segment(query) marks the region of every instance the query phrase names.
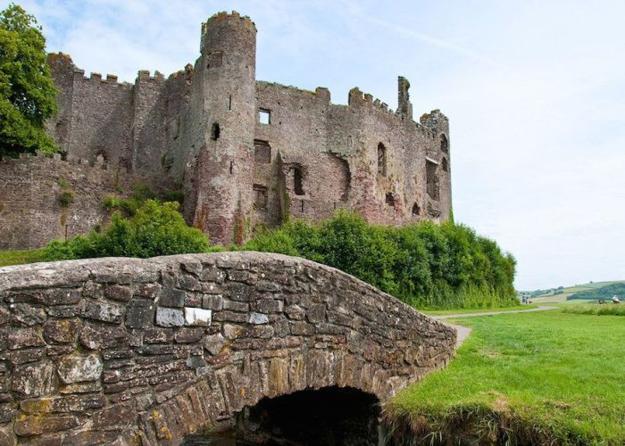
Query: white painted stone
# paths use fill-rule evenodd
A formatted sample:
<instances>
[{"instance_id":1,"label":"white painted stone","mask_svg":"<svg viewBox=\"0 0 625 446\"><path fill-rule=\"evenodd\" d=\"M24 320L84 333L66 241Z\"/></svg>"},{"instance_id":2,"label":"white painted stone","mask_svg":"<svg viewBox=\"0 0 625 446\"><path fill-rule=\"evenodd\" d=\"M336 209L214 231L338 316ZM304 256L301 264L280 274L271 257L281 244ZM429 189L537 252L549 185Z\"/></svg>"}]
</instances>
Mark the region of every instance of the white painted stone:
<instances>
[{"instance_id":1,"label":"white painted stone","mask_svg":"<svg viewBox=\"0 0 625 446\"><path fill-rule=\"evenodd\" d=\"M162 307L157 307L156 320L156 324L160 326L167 327L174 327L183 326L185 322L183 311L179 309Z\"/></svg>"},{"instance_id":2,"label":"white painted stone","mask_svg":"<svg viewBox=\"0 0 625 446\"><path fill-rule=\"evenodd\" d=\"M191 308L185 307L184 309L186 325L207 326L211 324L212 315L212 311L207 309Z\"/></svg>"}]
</instances>

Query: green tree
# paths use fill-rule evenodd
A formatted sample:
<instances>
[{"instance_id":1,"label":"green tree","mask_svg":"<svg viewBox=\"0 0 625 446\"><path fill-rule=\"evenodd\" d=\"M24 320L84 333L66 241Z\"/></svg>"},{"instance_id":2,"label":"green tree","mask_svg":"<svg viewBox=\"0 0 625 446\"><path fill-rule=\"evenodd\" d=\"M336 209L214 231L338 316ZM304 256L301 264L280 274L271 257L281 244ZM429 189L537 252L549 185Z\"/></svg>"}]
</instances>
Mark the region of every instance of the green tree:
<instances>
[{"instance_id":1,"label":"green tree","mask_svg":"<svg viewBox=\"0 0 625 446\"><path fill-rule=\"evenodd\" d=\"M33 153L37 151L44 153L54 153L57 149L51 138L45 133L44 126L45 120L56 113L56 91L46 59L45 40L35 18L18 5L11 4L0 13L0 155L16 154L22 152Z\"/></svg>"}]
</instances>

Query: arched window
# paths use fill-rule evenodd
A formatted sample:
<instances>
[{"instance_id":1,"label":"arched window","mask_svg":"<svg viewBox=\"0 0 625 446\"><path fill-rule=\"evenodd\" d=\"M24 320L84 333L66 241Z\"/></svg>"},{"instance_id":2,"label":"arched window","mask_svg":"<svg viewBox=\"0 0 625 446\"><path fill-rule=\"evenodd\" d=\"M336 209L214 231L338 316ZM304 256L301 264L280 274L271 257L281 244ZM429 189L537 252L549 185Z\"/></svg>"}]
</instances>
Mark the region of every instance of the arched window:
<instances>
[{"instance_id":1,"label":"arched window","mask_svg":"<svg viewBox=\"0 0 625 446\"><path fill-rule=\"evenodd\" d=\"M448 162L446 158L444 156L441 162L442 170L446 172L448 172L449 168L448 166Z\"/></svg>"},{"instance_id":2,"label":"arched window","mask_svg":"<svg viewBox=\"0 0 625 446\"><path fill-rule=\"evenodd\" d=\"M447 152L448 150L449 145L448 140L445 134L441 134L440 139L440 147L442 151Z\"/></svg>"},{"instance_id":3,"label":"arched window","mask_svg":"<svg viewBox=\"0 0 625 446\"><path fill-rule=\"evenodd\" d=\"M387 172L387 167L386 150L385 146L381 143L378 144L377 152L377 156L378 174L382 176L386 176Z\"/></svg>"}]
</instances>

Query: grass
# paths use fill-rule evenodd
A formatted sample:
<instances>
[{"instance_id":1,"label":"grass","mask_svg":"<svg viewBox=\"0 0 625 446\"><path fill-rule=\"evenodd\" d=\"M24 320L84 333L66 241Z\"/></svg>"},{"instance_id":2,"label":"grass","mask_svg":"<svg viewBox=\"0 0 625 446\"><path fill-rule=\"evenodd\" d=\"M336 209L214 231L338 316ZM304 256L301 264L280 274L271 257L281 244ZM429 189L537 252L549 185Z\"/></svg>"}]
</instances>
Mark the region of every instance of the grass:
<instances>
[{"instance_id":1,"label":"grass","mask_svg":"<svg viewBox=\"0 0 625 446\"><path fill-rule=\"evenodd\" d=\"M583 304L563 306L563 312L573 314L579 314L603 316L607 315L616 316L625 316L625 304L619 304L617 305L610 303L602 305L596 304Z\"/></svg>"},{"instance_id":2,"label":"grass","mask_svg":"<svg viewBox=\"0 0 625 446\"><path fill-rule=\"evenodd\" d=\"M625 360L625 325L620 317L573 314L554 310L545 312L503 315L486 318L463 319L461 323L472 328L473 332L460 349L448 368L430 375L420 382L399 393L387 406L387 418L400 431L409 432L413 439L431 444L491 444L625 444Z\"/></svg>"},{"instance_id":3,"label":"grass","mask_svg":"<svg viewBox=\"0 0 625 446\"><path fill-rule=\"evenodd\" d=\"M19 250L0 250L0 267L14 265L44 261L44 250L42 247L41 249Z\"/></svg>"},{"instance_id":4,"label":"grass","mask_svg":"<svg viewBox=\"0 0 625 446\"><path fill-rule=\"evenodd\" d=\"M524 305L518 305L507 307L478 308L453 309L447 310L439 310L417 309L428 315L435 316L442 316L452 314L463 314L467 313L476 314L495 311L527 310L536 308L540 305L534 304L528 304Z\"/></svg>"}]
</instances>

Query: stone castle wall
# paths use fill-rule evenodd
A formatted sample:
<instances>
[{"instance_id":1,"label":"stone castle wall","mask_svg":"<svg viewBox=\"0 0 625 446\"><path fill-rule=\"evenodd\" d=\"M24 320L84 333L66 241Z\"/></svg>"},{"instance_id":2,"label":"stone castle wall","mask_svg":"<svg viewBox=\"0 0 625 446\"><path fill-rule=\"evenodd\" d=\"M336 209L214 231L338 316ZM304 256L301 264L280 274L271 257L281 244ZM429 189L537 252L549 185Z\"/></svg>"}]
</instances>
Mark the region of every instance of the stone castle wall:
<instances>
[{"instance_id":1,"label":"stone castle wall","mask_svg":"<svg viewBox=\"0 0 625 446\"><path fill-rule=\"evenodd\" d=\"M157 72L140 71L134 84L119 83L116 76L93 73L88 77L64 54L51 54L49 61L58 91L59 114L46 125L66 156L85 159L92 163L101 156L111 168L124 168L155 189L173 185L185 192L184 214L187 222L207 232L214 242L227 243L244 241L258 225L275 226L292 217L320 220L331 216L336 209L353 209L373 223L399 225L426 219L445 221L451 213L451 186L448 119L437 110L424 115L418 123L413 120L408 81L401 76L398 80L398 106L397 111L355 88L349 91L348 106L333 104L328 89L320 87L313 92L255 80L256 27L251 20L236 13L218 13L202 25L200 56L193 65L166 78ZM26 236L16 235L13 243L4 242L4 246L21 247L18 242ZM22 192L16 189L6 193L18 197Z\"/></svg>"},{"instance_id":2,"label":"stone castle wall","mask_svg":"<svg viewBox=\"0 0 625 446\"><path fill-rule=\"evenodd\" d=\"M18 159L0 159L0 249L21 248L33 248L45 245L48 241L82 234L107 221L108 213L104 207L104 200L109 195L120 195L129 189L135 178L123 169L113 167L100 161L91 164L86 160L63 161L58 154L54 159L41 156L24 156Z\"/></svg>"},{"instance_id":3,"label":"stone castle wall","mask_svg":"<svg viewBox=\"0 0 625 446\"><path fill-rule=\"evenodd\" d=\"M231 422L236 413L266 397L274 397L302 390L334 386L351 387L375 395L382 403L403 387L447 363L453 353L456 335L455 330L423 315L400 301L338 270L301 259L273 254L233 252L216 254L175 256L149 259L103 259L48 263L0 268L0 444L52 444L179 445L185 435Z\"/></svg>"}]
</instances>

